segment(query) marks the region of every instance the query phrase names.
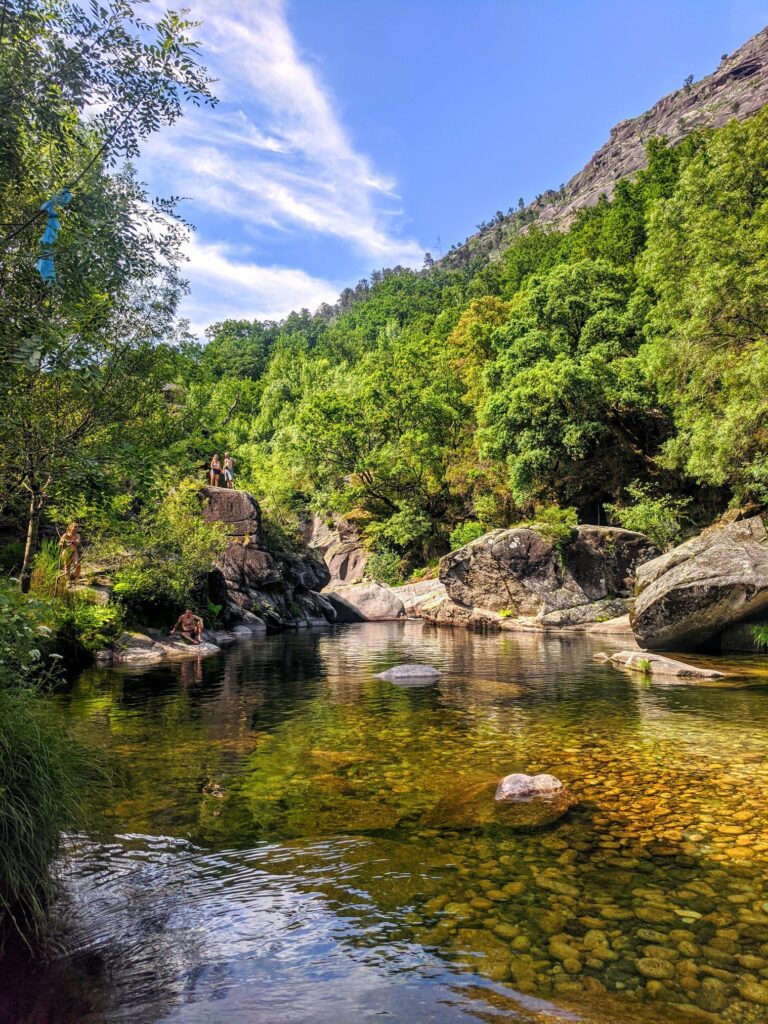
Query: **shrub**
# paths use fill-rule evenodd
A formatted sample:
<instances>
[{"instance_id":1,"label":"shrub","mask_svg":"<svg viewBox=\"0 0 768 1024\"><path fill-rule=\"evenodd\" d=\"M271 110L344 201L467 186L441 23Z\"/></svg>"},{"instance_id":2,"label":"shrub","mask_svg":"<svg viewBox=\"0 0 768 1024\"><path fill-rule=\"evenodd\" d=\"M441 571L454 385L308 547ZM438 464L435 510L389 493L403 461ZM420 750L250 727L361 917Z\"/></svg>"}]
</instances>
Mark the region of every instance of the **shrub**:
<instances>
[{"instance_id":1,"label":"shrub","mask_svg":"<svg viewBox=\"0 0 768 1024\"><path fill-rule=\"evenodd\" d=\"M51 598L64 589L63 580L59 578L63 568L61 562L59 544L54 540L49 539L44 541L34 559L30 590L41 597Z\"/></svg>"},{"instance_id":2,"label":"shrub","mask_svg":"<svg viewBox=\"0 0 768 1024\"><path fill-rule=\"evenodd\" d=\"M6 544L0 547L0 575L13 575L18 573L22 566L24 550L24 543L14 541Z\"/></svg>"},{"instance_id":3,"label":"shrub","mask_svg":"<svg viewBox=\"0 0 768 1024\"><path fill-rule=\"evenodd\" d=\"M768 626L759 624L761 625L754 625L751 627L751 631L757 650L762 651L768 649Z\"/></svg>"},{"instance_id":4,"label":"shrub","mask_svg":"<svg viewBox=\"0 0 768 1024\"><path fill-rule=\"evenodd\" d=\"M483 535L486 531L482 524L477 521L470 521L459 524L451 532L449 541L451 550L456 550Z\"/></svg>"},{"instance_id":5,"label":"shrub","mask_svg":"<svg viewBox=\"0 0 768 1024\"><path fill-rule=\"evenodd\" d=\"M124 610L116 604L102 605L88 598L82 593L68 593L65 599L57 602L54 610L56 638L66 653L77 658L84 653L91 654L114 644L124 629Z\"/></svg>"},{"instance_id":6,"label":"shrub","mask_svg":"<svg viewBox=\"0 0 768 1024\"><path fill-rule=\"evenodd\" d=\"M0 619L2 626L0 633L0 686L28 687L45 680L54 672L56 666L53 648L53 632L42 622L51 615L50 605L33 598L27 598L20 591L16 581L0 581Z\"/></svg>"},{"instance_id":7,"label":"shrub","mask_svg":"<svg viewBox=\"0 0 768 1024\"><path fill-rule=\"evenodd\" d=\"M690 504L690 499L677 498L670 495L653 496L650 486L635 481L626 488L628 494L635 501L632 505L622 506L606 504L607 513L624 528L637 531L646 535L661 551L666 551L680 541L686 510Z\"/></svg>"},{"instance_id":8,"label":"shrub","mask_svg":"<svg viewBox=\"0 0 768 1024\"><path fill-rule=\"evenodd\" d=\"M561 508L557 505L541 506L536 510L535 517L530 523L520 525L527 525L534 529L543 536L555 547L560 549L571 540L578 523L578 516L575 508Z\"/></svg>"},{"instance_id":9,"label":"shrub","mask_svg":"<svg viewBox=\"0 0 768 1024\"><path fill-rule=\"evenodd\" d=\"M204 612L208 601L206 578L217 555L222 552L228 543L222 523L205 523L201 514L199 485L193 481L185 481L169 493L154 512L145 514L141 521L142 535L136 539L136 550L126 552L120 560L124 563L115 573L114 593L124 607L131 622L140 623L172 620L188 605Z\"/></svg>"},{"instance_id":10,"label":"shrub","mask_svg":"<svg viewBox=\"0 0 768 1024\"><path fill-rule=\"evenodd\" d=\"M393 586L402 583L403 564L401 556L391 548L381 548L369 557L366 567L366 576L373 580Z\"/></svg>"}]
</instances>

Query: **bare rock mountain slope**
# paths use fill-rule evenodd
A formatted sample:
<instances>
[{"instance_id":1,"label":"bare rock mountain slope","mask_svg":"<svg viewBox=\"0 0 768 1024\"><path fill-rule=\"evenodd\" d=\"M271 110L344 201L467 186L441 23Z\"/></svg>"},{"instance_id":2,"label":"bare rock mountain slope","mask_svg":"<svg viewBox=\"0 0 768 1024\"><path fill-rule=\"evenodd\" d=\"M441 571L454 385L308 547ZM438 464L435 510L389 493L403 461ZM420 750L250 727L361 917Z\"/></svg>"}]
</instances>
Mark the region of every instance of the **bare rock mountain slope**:
<instances>
[{"instance_id":1,"label":"bare rock mountain slope","mask_svg":"<svg viewBox=\"0 0 768 1024\"><path fill-rule=\"evenodd\" d=\"M471 255L487 255L504 248L514 236L532 222L566 228L578 210L595 205L603 193L610 197L619 181L646 166L646 146L653 137L664 137L674 146L696 129L720 127L732 118L747 119L768 103L768 26L730 55L725 55L716 71L697 82L688 84L662 98L651 109L636 117L622 121L611 130L609 139L590 160L560 191L546 191L520 215L512 214L483 228L447 257L447 262L464 259Z\"/></svg>"}]
</instances>

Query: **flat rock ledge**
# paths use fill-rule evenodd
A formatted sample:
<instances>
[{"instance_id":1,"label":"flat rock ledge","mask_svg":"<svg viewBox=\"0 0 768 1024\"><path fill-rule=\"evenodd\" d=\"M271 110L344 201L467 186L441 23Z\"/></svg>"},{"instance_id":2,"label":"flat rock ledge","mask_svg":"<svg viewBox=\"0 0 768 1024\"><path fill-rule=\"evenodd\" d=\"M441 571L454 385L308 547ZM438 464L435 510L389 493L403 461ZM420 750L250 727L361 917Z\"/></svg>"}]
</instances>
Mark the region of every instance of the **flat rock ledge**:
<instances>
[{"instance_id":1,"label":"flat rock ledge","mask_svg":"<svg viewBox=\"0 0 768 1024\"><path fill-rule=\"evenodd\" d=\"M715 670L695 666L653 653L635 650L624 650L611 655L603 654L596 655L596 660L606 661L616 666L656 676L679 679L684 681L693 680L712 681L726 678L728 674Z\"/></svg>"},{"instance_id":2,"label":"flat rock ledge","mask_svg":"<svg viewBox=\"0 0 768 1024\"><path fill-rule=\"evenodd\" d=\"M172 636L153 629L147 632L124 632L113 648L96 653L96 663L104 664L147 666L167 661L175 661L209 656L220 652L222 646L264 632L267 627L260 621L237 625L232 630L222 631L207 630L203 632L203 641L199 644L193 644L178 636Z\"/></svg>"},{"instance_id":3,"label":"flat rock ledge","mask_svg":"<svg viewBox=\"0 0 768 1024\"><path fill-rule=\"evenodd\" d=\"M376 678L388 681L400 686L425 686L434 684L440 676L440 671L433 666L421 664L410 663L393 667L383 672L377 674Z\"/></svg>"}]
</instances>

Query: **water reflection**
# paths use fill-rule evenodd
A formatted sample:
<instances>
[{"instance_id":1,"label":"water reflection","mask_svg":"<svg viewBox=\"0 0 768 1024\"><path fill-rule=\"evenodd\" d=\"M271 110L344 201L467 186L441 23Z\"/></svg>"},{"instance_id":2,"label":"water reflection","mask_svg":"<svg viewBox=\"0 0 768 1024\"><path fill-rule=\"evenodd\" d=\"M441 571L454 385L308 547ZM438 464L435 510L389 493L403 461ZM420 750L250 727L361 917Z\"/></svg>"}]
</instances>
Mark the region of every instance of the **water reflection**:
<instances>
[{"instance_id":1,"label":"water reflection","mask_svg":"<svg viewBox=\"0 0 768 1024\"><path fill-rule=\"evenodd\" d=\"M768 1020L768 905L765 901L768 837L764 816L768 763L768 708L759 659L742 663L752 672L750 688L721 690L657 685L593 662L594 642L574 636L482 636L409 624L366 625L267 638L237 645L216 659L141 672L89 671L61 699L62 711L88 739L109 746L122 768L122 785L106 809L113 825L101 835L74 842L67 866L69 965L105 967L80 985L93 1005L42 1019L93 1024L109 1021L349 1022L380 1014L404 1021L533 1020L543 1011L604 1021ZM436 829L425 823L436 801L487 773L554 770L580 798L581 804L548 833ZM403 690L375 678L376 672L403 661L431 662L443 671L438 686Z\"/></svg>"}]
</instances>

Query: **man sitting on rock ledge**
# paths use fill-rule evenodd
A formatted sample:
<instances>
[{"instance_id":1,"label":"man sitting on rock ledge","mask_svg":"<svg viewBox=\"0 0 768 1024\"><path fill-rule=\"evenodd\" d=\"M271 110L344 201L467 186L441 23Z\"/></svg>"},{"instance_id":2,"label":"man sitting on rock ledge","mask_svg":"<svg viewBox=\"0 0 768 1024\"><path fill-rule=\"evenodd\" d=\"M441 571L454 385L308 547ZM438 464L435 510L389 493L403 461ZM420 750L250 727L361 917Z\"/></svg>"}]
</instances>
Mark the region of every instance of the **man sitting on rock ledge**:
<instances>
[{"instance_id":1,"label":"man sitting on rock ledge","mask_svg":"<svg viewBox=\"0 0 768 1024\"><path fill-rule=\"evenodd\" d=\"M202 639L203 621L199 616L195 615L191 609L187 609L179 618L171 631L172 636L179 630L182 636L189 640L192 644L200 644Z\"/></svg>"}]
</instances>

